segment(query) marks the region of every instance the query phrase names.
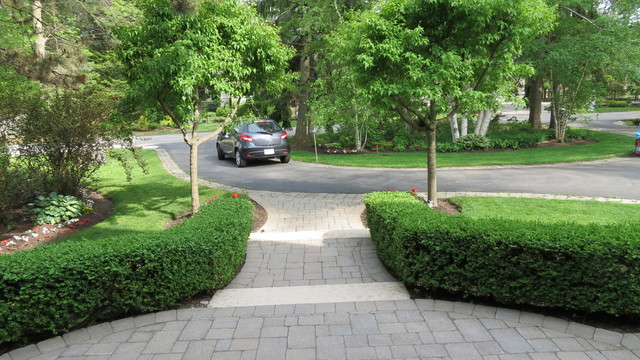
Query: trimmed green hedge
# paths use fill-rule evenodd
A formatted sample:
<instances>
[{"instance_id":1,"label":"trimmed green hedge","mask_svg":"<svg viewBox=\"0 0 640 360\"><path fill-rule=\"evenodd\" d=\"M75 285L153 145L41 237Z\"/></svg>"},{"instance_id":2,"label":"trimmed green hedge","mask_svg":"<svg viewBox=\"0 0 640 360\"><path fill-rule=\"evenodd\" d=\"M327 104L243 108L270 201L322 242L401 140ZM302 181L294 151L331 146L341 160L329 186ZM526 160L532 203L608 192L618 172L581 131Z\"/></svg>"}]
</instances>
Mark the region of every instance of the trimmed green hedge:
<instances>
[{"instance_id":1,"label":"trimmed green hedge","mask_svg":"<svg viewBox=\"0 0 640 360\"><path fill-rule=\"evenodd\" d=\"M524 304L616 315L640 315L640 225L580 225L569 223L546 224L498 219L477 220L448 215L431 209L418 199L406 193L371 193L365 199L367 221L380 258L409 288L428 293L443 291L468 296L488 297L506 304Z\"/></svg>"},{"instance_id":2,"label":"trimmed green hedge","mask_svg":"<svg viewBox=\"0 0 640 360\"><path fill-rule=\"evenodd\" d=\"M182 299L206 290L223 287L232 280L245 258L248 236L251 230L253 206L249 200L238 198L220 198L203 207L197 214L180 225L169 230L126 235L98 240L67 241L0 258L0 343L20 341L27 337L39 334L58 334L94 321L107 320L130 314L162 310L175 305Z\"/></svg>"}]
</instances>

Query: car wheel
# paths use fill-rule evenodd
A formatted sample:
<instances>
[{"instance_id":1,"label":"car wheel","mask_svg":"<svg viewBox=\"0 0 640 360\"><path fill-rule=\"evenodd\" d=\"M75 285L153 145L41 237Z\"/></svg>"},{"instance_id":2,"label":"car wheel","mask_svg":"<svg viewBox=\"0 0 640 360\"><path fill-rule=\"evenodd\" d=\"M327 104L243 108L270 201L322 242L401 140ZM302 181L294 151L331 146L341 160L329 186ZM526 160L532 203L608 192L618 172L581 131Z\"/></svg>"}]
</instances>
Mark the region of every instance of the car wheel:
<instances>
[{"instance_id":1,"label":"car wheel","mask_svg":"<svg viewBox=\"0 0 640 360\"><path fill-rule=\"evenodd\" d=\"M245 167L246 165L246 160L242 158L242 157L239 150L236 150L235 155L235 161L237 166L240 167Z\"/></svg>"},{"instance_id":2,"label":"car wheel","mask_svg":"<svg viewBox=\"0 0 640 360\"><path fill-rule=\"evenodd\" d=\"M280 159L281 163L289 163L290 159L290 156L288 155L284 156L281 156Z\"/></svg>"},{"instance_id":3,"label":"car wheel","mask_svg":"<svg viewBox=\"0 0 640 360\"><path fill-rule=\"evenodd\" d=\"M220 160L225 160L226 156L224 152L221 148L219 144L216 145L218 158Z\"/></svg>"}]
</instances>

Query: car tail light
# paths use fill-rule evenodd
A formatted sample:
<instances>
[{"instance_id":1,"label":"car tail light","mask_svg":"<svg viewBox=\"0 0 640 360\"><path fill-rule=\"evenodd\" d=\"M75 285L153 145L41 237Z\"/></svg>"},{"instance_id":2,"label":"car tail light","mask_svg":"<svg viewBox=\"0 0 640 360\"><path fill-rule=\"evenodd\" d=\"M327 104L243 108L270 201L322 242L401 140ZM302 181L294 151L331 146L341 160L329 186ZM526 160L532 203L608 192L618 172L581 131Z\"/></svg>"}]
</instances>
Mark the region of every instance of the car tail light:
<instances>
[{"instance_id":1,"label":"car tail light","mask_svg":"<svg viewBox=\"0 0 640 360\"><path fill-rule=\"evenodd\" d=\"M286 131L283 131L281 135L281 139L283 140L287 138L287 134Z\"/></svg>"},{"instance_id":2,"label":"car tail light","mask_svg":"<svg viewBox=\"0 0 640 360\"><path fill-rule=\"evenodd\" d=\"M253 142L253 140L250 136L242 134L242 135L239 136L240 138L241 139L248 142Z\"/></svg>"}]
</instances>

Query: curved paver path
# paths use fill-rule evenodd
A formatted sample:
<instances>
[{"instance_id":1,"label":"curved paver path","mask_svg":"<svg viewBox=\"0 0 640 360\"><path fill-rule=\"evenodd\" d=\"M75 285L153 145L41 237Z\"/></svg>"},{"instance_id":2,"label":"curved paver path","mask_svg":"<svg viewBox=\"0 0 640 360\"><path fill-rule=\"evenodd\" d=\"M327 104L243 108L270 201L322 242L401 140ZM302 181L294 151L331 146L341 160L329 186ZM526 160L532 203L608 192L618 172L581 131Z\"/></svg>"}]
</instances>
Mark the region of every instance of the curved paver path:
<instances>
[{"instance_id":1,"label":"curved paver path","mask_svg":"<svg viewBox=\"0 0 640 360\"><path fill-rule=\"evenodd\" d=\"M260 232L251 234L246 265L229 287L215 294L207 309L172 310L132 317L77 330L0 356L0 360L39 359L341 359L482 359L488 360L527 359L640 359L640 334L622 334L537 314L502 308L447 301L409 298L406 290L385 271L377 258L368 233L359 220L364 208L361 195L280 193L248 190L249 195L268 211L269 219ZM168 171L179 177L186 178L164 151L159 151ZM202 181L209 185L233 191L237 189ZM638 200L600 199L633 203ZM564 197L530 194L531 197ZM499 196L517 196L506 193Z\"/></svg>"}]
</instances>

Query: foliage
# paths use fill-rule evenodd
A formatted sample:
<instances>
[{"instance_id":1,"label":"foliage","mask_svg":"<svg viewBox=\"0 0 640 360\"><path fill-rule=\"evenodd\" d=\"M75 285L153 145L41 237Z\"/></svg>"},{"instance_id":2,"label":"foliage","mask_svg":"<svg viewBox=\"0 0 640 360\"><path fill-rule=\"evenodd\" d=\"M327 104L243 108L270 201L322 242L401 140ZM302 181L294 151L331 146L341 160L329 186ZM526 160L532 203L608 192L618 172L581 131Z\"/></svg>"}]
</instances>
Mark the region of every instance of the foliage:
<instances>
[{"instance_id":1,"label":"foliage","mask_svg":"<svg viewBox=\"0 0 640 360\"><path fill-rule=\"evenodd\" d=\"M288 78L284 72L293 51L280 43L277 29L260 20L255 10L249 4L232 0L188 2L176 2L169 0L151 0L142 3L143 16L138 24L120 28L117 33L121 43L117 55L124 65L124 72L130 87L126 97L121 104L120 114L129 114L134 109L153 110L169 116L183 134L183 139L190 148L190 170L193 213L197 212L200 206L197 184L197 150L199 145L215 137L222 129L224 125L208 135L199 136L198 129L201 121L199 109L204 106L207 98L218 99L223 92L237 99L263 91L277 93L282 89ZM234 110L227 115L226 123L235 115L239 101Z\"/></svg>"},{"instance_id":2,"label":"foliage","mask_svg":"<svg viewBox=\"0 0 640 360\"><path fill-rule=\"evenodd\" d=\"M338 66L351 69L355 85L363 96L397 113L413 131L422 131L428 134L428 164L436 164L436 126L448 120L458 113L487 109L494 106L496 96L509 94L514 75L530 73L530 67L515 64L514 58L520 54L526 41L550 29L553 19L552 10L541 0L520 0L516 1L496 0L478 2L473 0L450 1L438 0L392 0L378 3L372 11L367 11L343 25L332 39L330 59ZM435 166L428 166L428 194L431 201L437 202Z\"/></svg>"},{"instance_id":3,"label":"foliage","mask_svg":"<svg viewBox=\"0 0 640 360\"><path fill-rule=\"evenodd\" d=\"M616 2L601 0L556 0L548 2L555 5L558 23L553 32L528 43L522 60L532 64L540 76L548 81L551 93L552 116L556 123L556 138L564 137L564 130L575 114L584 109L598 97L604 95L609 91L606 84L636 78L640 75L637 65L640 61L640 39L638 35L637 16L640 5L637 1Z\"/></svg>"},{"instance_id":4,"label":"foliage","mask_svg":"<svg viewBox=\"0 0 640 360\"><path fill-rule=\"evenodd\" d=\"M411 288L417 291L429 293L445 292L468 296L488 297L505 304L525 304L593 313L640 316L640 242L636 239L640 228L637 224L593 225L567 223L545 224L525 221L498 219L470 219L434 211L407 193L372 193L365 198L368 223L380 257L385 264Z\"/></svg>"},{"instance_id":5,"label":"foliage","mask_svg":"<svg viewBox=\"0 0 640 360\"><path fill-rule=\"evenodd\" d=\"M293 101L297 106L297 129L294 141L306 145L311 138L313 129L329 120L329 112L336 114L336 108L348 106L350 115L343 116L354 121L353 106L350 95L346 98L340 96L333 98L338 102L335 107L325 101L330 101L331 94L325 92L327 88L323 85L317 86L313 83L318 80L334 82L326 76L331 75L330 64L327 68L326 53L332 51L328 40L335 29L351 12L371 7L371 2L366 0L341 0L327 1L305 0L252 0L259 12L268 21L272 21L282 29L281 34L284 43L293 47L296 52L294 59L289 64L289 69L298 73L294 82L290 83L282 93L269 97L260 96L262 102L273 108L272 118L283 121L286 126L285 118L288 114L288 105ZM347 79L332 78L343 84L349 83L349 77L346 73ZM363 117L368 118L367 108L360 108ZM316 115L321 114L322 121L316 125ZM367 136L351 135L361 140ZM351 129L361 129L362 124ZM325 95L315 94L317 90ZM324 102L321 106L315 100ZM309 113L311 106L314 113ZM359 147L354 143L351 147ZM363 105L355 103L356 107Z\"/></svg>"},{"instance_id":6,"label":"foliage","mask_svg":"<svg viewBox=\"0 0 640 360\"><path fill-rule=\"evenodd\" d=\"M69 241L46 246L0 258L0 331L2 342L20 341L28 336L47 334L54 335L91 322L108 320L123 316L166 309L177 304L179 300L206 290L222 288L232 279L245 258L247 241L251 227L253 206L249 200L229 196L213 201L181 225L165 231L126 234L87 241Z\"/></svg>"},{"instance_id":7,"label":"foliage","mask_svg":"<svg viewBox=\"0 0 640 360\"><path fill-rule=\"evenodd\" d=\"M0 148L0 186L3 190L0 193L0 224L10 222L11 218L11 210L24 203L31 194L32 189L26 173L21 169L16 164L11 158L6 149Z\"/></svg>"},{"instance_id":8,"label":"foliage","mask_svg":"<svg viewBox=\"0 0 640 360\"><path fill-rule=\"evenodd\" d=\"M24 111L23 115L15 118L16 126L16 135L20 142L17 147L21 156L17 160L25 166L30 178L34 181L37 189L44 193L53 192L69 195L78 195L81 188L89 186L94 172L105 160L105 150L117 144L130 143L129 132L110 119L110 112L113 108L115 100L111 97L90 88L77 91L60 89L52 95L42 94L42 99L26 99L27 103L23 105Z\"/></svg>"},{"instance_id":9,"label":"foliage","mask_svg":"<svg viewBox=\"0 0 640 360\"><path fill-rule=\"evenodd\" d=\"M461 150L465 151L476 150L487 150L490 146L490 141L486 136L473 134L469 134L458 139L457 143Z\"/></svg>"},{"instance_id":10,"label":"foliage","mask_svg":"<svg viewBox=\"0 0 640 360\"><path fill-rule=\"evenodd\" d=\"M63 195L52 192L48 196L38 195L34 201L28 204L30 208L29 212L32 214L34 222L39 225L50 224L56 224L73 219L79 216L83 213L84 203L74 196L68 195Z\"/></svg>"}]
</instances>

